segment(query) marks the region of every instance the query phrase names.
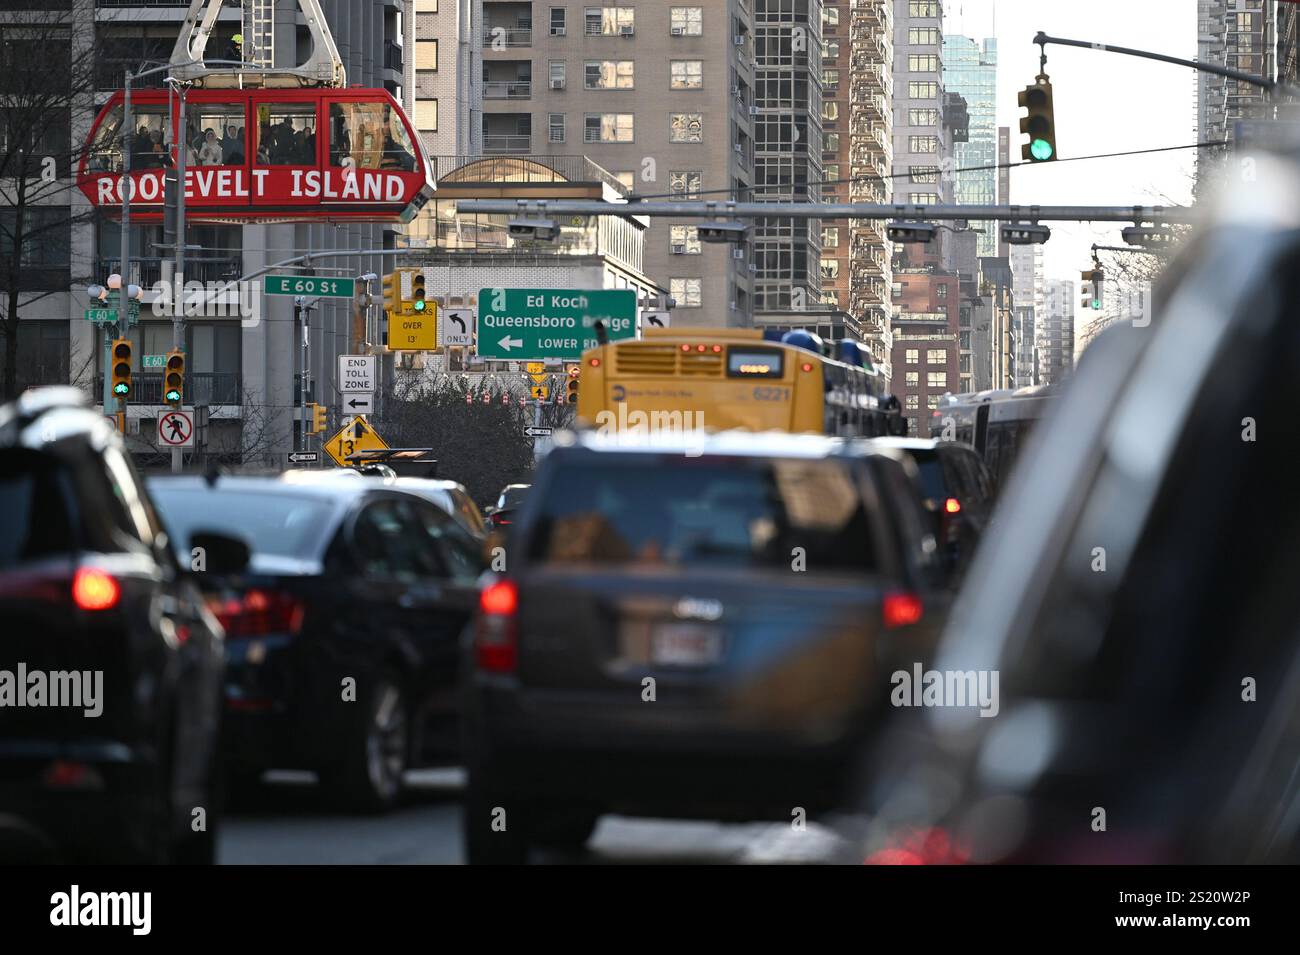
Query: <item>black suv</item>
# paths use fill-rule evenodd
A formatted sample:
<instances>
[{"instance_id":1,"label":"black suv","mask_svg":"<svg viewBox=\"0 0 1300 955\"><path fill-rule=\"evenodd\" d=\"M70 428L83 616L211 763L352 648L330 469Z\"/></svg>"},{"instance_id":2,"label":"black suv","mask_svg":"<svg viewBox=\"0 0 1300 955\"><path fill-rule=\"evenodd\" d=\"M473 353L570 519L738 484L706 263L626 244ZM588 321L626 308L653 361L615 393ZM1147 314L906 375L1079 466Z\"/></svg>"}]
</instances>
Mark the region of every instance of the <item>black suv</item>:
<instances>
[{"instance_id":1,"label":"black suv","mask_svg":"<svg viewBox=\"0 0 1300 955\"><path fill-rule=\"evenodd\" d=\"M113 426L86 407L81 392L66 388L36 389L0 409L0 613L5 638L0 643L0 860L212 862L220 811L216 771L222 667L222 630L200 597L187 559L180 563ZM194 544L230 558L232 542L209 535L196 537Z\"/></svg>"},{"instance_id":2,"label":"black suv","mask_svg":"<svg viewBox=\"0 0 1300 955\"><path fill-rule=\"evenodd\" d=\"M827 437L732 434L639 442L623 436L567 435L545 458L506 545L507 573L487 580L467 652L465 732L469 777L464 828L470 863L522 861L533 844L577 847L586 841L602 812L728 819L789 818L795 806L810 812L835 808L888 699L891 672L924 658L936 614L928 602L937 574L919 511L906 512L907 481L895 460L870 466L860 445Z\"/></svg>"}]
</instances>

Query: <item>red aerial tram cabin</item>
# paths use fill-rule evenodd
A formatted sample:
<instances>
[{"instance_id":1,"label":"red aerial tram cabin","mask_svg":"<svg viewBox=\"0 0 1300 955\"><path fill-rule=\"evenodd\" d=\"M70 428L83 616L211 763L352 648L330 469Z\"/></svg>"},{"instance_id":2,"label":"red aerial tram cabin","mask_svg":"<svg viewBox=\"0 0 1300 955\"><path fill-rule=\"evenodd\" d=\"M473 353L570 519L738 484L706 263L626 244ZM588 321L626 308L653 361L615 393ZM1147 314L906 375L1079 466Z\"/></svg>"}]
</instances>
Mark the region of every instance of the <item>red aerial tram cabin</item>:
<instances>
[{"instance_id":1,"label":"red aerial tram cabin","mask_svg":"<svg viewBox=\"0 0 1300 955\"><path fill-rule=\"evenodd\" d=\"M304 220L409 222L434 195L431 161L398 102L384 89L342 88L294 89L193 89L186 94L186 213L190 221L225 222L300 221ZM166 144L175 119L176 99L166 90L143 90L132 93L131 218L145 222L159 222L163 216L164 176L172 163ZM117 92L96 117L78 174L78 184L92 204L110 213L121 209L124 160L122 149L123 93Z\"/></svg>"}]
</instances>

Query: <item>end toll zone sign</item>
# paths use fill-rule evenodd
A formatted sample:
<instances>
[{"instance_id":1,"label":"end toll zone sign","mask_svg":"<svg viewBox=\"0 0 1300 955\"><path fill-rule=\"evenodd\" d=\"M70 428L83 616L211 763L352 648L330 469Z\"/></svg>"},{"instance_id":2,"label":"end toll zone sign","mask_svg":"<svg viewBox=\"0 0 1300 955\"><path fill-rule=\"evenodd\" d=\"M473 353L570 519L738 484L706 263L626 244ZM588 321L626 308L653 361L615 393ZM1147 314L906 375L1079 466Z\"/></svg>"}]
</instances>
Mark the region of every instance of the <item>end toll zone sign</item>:
<instances>
[{"instance_id":1,"label":"end toll zone sign","mask_svg":"<svg viewBox=\"0 0 1300 955\"><path fill-rule=\"evenodd\" d=\"M486 288L481 290L478 302L477 353L481 358L518 360L557 359L578 360L584 351L597 346L595 327L597 321L603 321L610 341L634 338L636 333L636 291L628 289L567 290L549 289Z\"/></svg>"}]
</instances>

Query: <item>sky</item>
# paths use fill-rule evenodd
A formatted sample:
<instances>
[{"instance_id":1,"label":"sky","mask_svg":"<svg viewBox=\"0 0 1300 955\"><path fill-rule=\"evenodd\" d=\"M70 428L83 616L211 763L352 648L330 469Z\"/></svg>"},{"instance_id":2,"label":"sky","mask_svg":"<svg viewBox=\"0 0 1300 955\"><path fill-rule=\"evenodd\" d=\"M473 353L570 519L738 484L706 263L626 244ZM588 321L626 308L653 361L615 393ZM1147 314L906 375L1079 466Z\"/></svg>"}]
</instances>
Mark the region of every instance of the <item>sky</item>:
<instances>
[{"instance_id":1,"label":"sky","mask_svg":"<svg viewBox=\"0 0 1300 955\"><path fill-rule=\"evenodd\" d=\"M1197 52L1196 0L945 0L945 31L980 39L993 35L998 41L998 124L1011 129L1011 161L1020 160L1019 106L1016 95L1037 76L1039 49L1032 41L1036 33L1135 48L1191 59ZM1191 69L1107 52L1047 45L1047 70L1053 86L1058 157L1062 158L1195 143L1195 73ZM1039 164L1010 170L1010 197L1013 204L1153 205L1190 203L1195 150L1188 150L1139 156ZM1125 223L1052 223L1052 238L1044 247L1045 278L1079 280L1081 271L1091 264L1091 244L1122 246L1120 232Z\"/></svg>"}]
</instances>

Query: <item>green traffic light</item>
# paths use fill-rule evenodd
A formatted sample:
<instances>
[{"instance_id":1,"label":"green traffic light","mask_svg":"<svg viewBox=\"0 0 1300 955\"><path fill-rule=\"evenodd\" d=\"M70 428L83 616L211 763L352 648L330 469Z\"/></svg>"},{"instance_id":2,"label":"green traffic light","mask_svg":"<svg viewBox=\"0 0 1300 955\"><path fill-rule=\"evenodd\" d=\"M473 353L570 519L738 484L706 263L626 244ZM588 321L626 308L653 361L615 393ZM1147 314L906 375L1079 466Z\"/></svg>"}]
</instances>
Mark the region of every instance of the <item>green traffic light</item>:
<instances>
[{"instance_id":1,"label":"green traffic light","mask_svg":"<svg viewBox=\"0 0 1300 955\"><path fill-rule=\"evenodd\" d=\"M167 391L165 400L168 402L177 402L181 400L181 393L175 390Z\"/></svg>"},{"instance_id":2,"label":"green traffic light","mask_svg":"<svg viewBox=\"0 0 1300 955\"><path fill-rule=\"evenodd\" d=\"M1042 139L1034 139L1030 145L1030 153L1033 159L1037 161L1044 161L1049 160L1053 157L1054 151L1052 144L1046 140Z\"/></svg>"},{"instance_id":3,"label":"green traffic light","mask_svg":"<svg viewBox=\"0 0 1300 955\"><path fill-rule=\"evenodd\" d=\"M1094 299L1091 304L1091 308L1095 310L1100 310L1102 307L1102 301Z\"/></svg>"},{"instance_id":4,"label":"green traffic light","mask_svg":"<svg viewBox=\"0 0 1300 955\"><path fill-rule=\"evenodd\" d=\"M130 386L124 383L120 383L114 386L114 394L120 396L125 396L129 394L130 390Z\"/></svg>"},{"instance_id":5,"label":"green traffic light","mask_svg":"<svg viewBox=\"0 0 1300 955\"><path fill-rule=\"evenodd\" d=\"M414 302L414 310L418 312L422 312L426 310L426 303L423 299L419 299Z\"/></svg>"}]
</instances>

